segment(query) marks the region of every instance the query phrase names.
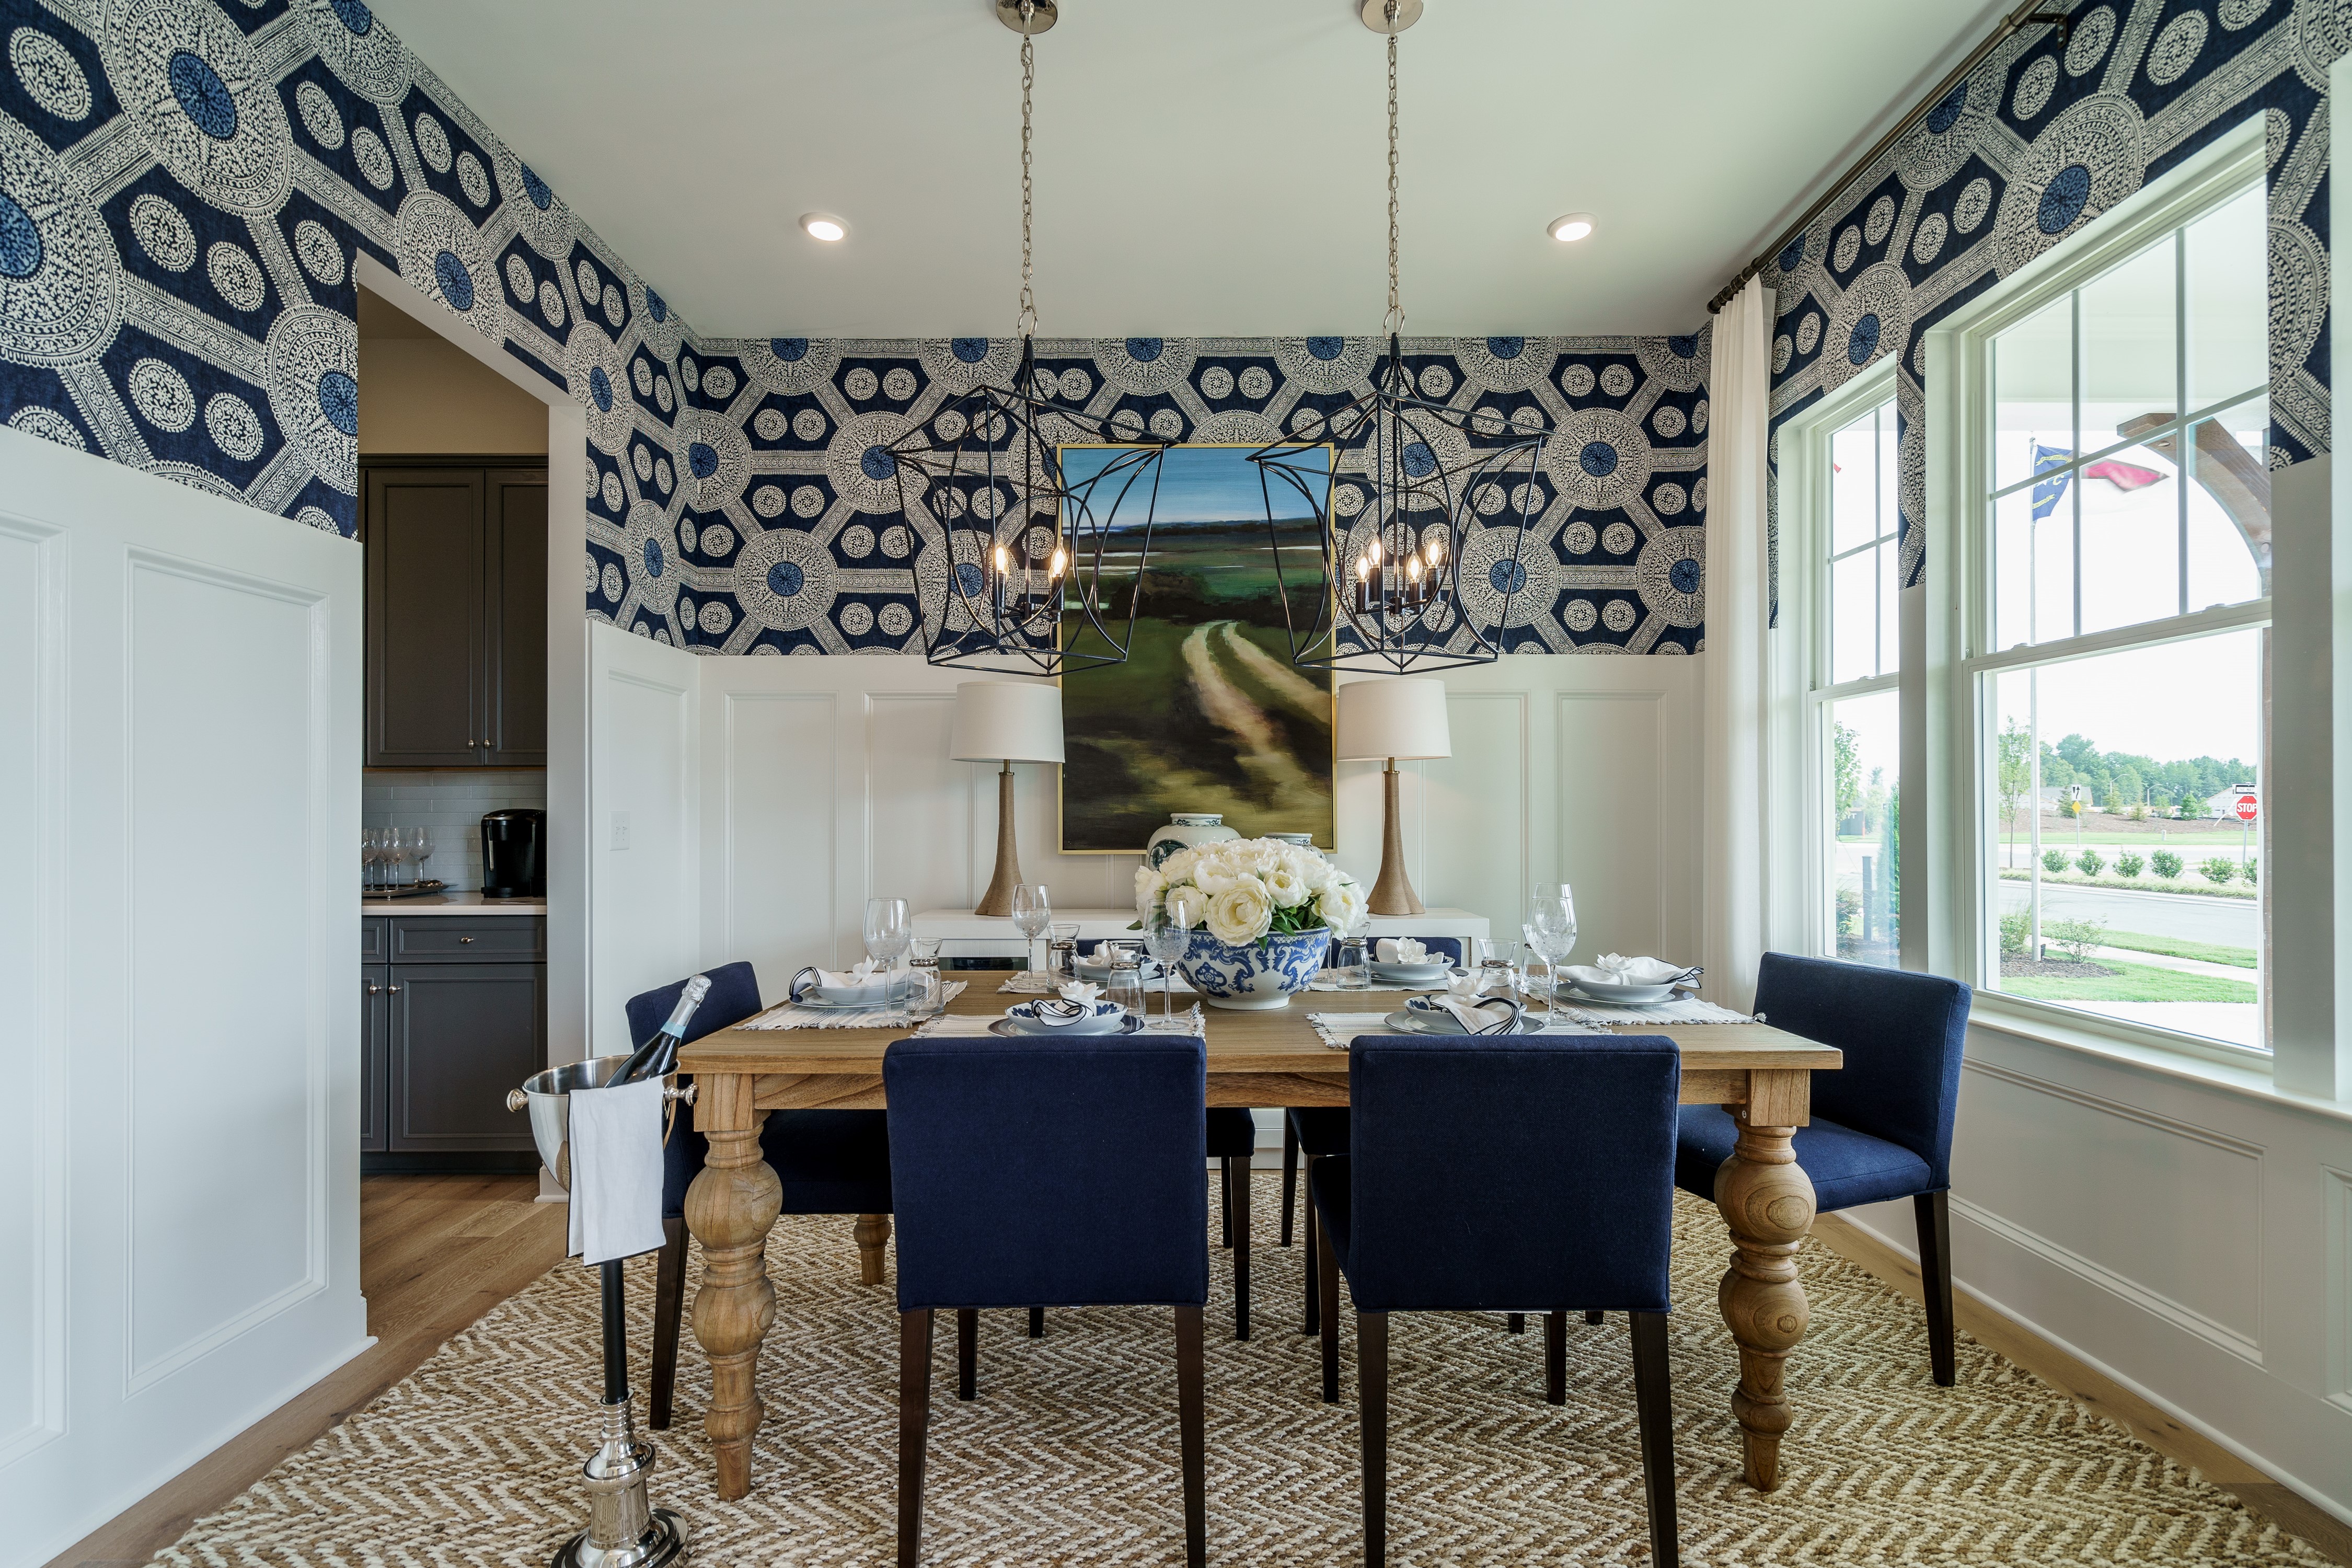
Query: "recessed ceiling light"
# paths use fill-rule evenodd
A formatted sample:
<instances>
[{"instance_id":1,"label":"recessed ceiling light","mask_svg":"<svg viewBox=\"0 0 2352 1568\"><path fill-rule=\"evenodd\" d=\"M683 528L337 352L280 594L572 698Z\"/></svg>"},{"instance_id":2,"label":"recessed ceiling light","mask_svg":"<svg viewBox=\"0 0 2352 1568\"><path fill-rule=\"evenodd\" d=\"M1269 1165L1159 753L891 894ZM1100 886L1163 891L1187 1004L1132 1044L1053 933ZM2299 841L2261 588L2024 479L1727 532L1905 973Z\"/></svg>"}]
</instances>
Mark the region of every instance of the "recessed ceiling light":
<instances>
[{"instance_id":1,"label":"recessed ceiling light","mask_svg":"<svg viewBox=\"0 0 2352 1568\"><path fill-rule=\"evenodd\" d=\"M1547 231L1553 239L1565 243L1579 241L1592 233L1596 226L1594 217L1589 213L1572 213L1554 219L1548 226Z\"/></svg>"},{"instance_id":2,"label":"recessed ceiling light","mask_svg":"<svg viewBox=\"0 0 2352 1568\"><path fill-rule=\"evenodd\" d=\"M841 241L848 231L845 221L833 215L821 212L811 212L803 215L799 220L801 225L808 234L818 240L829 243Z\"/></svg>"}]
</instances>

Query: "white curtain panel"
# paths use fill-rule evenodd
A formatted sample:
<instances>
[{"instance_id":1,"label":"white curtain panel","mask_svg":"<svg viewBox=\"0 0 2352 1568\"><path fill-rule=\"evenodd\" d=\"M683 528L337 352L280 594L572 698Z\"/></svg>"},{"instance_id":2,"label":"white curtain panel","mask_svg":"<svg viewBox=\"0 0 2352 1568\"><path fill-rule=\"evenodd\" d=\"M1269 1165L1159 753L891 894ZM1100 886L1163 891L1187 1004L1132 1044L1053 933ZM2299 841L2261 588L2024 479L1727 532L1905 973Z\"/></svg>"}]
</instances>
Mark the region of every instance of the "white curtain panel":
<instances>
[{"instance_id":1,"label":"white curtain panel","mask_svg":"<svg viewBox=\"0 0 2352 1568\"><path fill-rule=\"evenodd\" d=\"M1743 1012L1751 1009L1764 933L1765 791L1763 756L1768 583L1766 465L1769 410L1770 293L1753 278L1717 316L1714 331L1708 464L1711 500L1706 539L1704 733L1704 832L1702 932L1705 995Z\"/></svg>"}]
</instances>

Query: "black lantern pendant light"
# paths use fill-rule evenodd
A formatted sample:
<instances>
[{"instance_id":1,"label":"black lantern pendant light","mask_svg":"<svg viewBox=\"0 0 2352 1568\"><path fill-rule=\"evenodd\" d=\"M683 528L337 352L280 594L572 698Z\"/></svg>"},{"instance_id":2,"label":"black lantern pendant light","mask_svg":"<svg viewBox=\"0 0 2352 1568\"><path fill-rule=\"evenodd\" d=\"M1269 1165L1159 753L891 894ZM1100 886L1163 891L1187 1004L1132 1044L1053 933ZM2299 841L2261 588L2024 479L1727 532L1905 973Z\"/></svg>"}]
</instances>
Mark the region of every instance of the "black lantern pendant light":
<instances>
[{"instance_id":1,"label":"black lantern pendant light","mask_svg":"<svg viewBox=\"0 0 2352 1568\"><path fill-rule=\"evenodd\" d=\"M1548 427L1489 409L1460 408L1423 396L1402 353L1399 268L1397 35L1421 16L1423 0L1363 0L1363 20L1388 39L1388 353L1368 392L1328 410L1301 409L1288 435L1251 454L1260 470L1276 579L1281 582L1286 542L1297 545L1301 505L1317 535L1322 581L1309 625L1297 624L1286 582L1282 594L1294 665L1308 668L1409 673L1491 662L1500 656L1499 635L1529 580L1519 555L1546 504L1538 479Z\"/></svg>"},{"instance_id":2,"label":"black lantern pendant light","mask_svg":"<svg viewBox=\"0 0 2352 1568\"><path fill-rule=\"evenodd\" d=\"M1031 226L1031 94L1034 82L1034 37L1058 20L1057 0L996 0L999 18L1022 36L1022 257L1019 369L1008 385L982 384L958 397L889 447L903 513L945 547L919 574L928 660L933 664L1035 676L1125 660L1129 647L1167 442L1113 433L1106 420L1054 402L1056 379L1035 363ZM1066 447L1090 449L1075 461Z\"/></svg>"}]
</instances>

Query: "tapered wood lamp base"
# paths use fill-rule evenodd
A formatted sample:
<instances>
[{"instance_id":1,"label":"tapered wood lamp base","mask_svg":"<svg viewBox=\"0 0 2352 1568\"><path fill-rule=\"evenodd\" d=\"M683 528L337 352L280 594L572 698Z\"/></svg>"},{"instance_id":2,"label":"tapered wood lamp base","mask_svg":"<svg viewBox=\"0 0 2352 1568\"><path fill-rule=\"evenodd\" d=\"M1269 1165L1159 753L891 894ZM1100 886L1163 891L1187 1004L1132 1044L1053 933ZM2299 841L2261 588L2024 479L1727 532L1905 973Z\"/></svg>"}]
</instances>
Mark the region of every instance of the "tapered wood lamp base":
<instances>
[{"instance_id":1,"label":"tapered wood lamp base","mask_svg":"<svg viewBox=\"0 0 2352 1568\"><path fill-rule=\"evenodd\" d=\"M1014 813L1014 783L1011 761L1004 761L999 775L999 818L996 859L992 881L974 912L983 916L1010 916L1014 890L1023 879L1017 856L1017 838Z\"/></svg>"},{"instance_id":2,"label":"tapered wood lamp base","mask_svg":"<svg viewBox=\"0 0 2352 1568\"><path fill-rule=\"evenodd\" d=\"M1384 828L1382 858L1380 872L1366 903L1369 912L1375 915L1418 915L1427 911L1407 877L1401 829L1400 779L1394 758L1389 758L1384 772Z\"/></svg>"}]
</instances>

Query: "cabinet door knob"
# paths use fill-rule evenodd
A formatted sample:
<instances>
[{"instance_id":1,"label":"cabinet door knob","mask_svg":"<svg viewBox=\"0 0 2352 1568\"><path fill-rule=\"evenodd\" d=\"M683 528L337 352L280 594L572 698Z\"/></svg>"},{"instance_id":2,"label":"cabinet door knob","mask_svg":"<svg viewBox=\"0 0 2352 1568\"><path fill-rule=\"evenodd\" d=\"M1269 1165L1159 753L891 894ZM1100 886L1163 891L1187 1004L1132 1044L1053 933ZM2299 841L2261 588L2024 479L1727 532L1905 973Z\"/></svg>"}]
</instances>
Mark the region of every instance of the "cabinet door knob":
<instances>
[{"instance_id":1,"label":"cabinet door knob","mask_svg":"<svg viewBox=\"0 0 2352 1568\"><path fill-rule=\"evenodd\" d=\"M371 995L378 994L382 993L383 988L372 982L365 984L365 994Z\"/></svg>"},{"instance_id":2,"label":"cabinet door knob","mask_svg":"<svg viewBox=\"0 0 2352 1568\"><path fill-rule=\"evenodd\" d=\"M460 943L467 945L474 944L476 938L469 936L459 937Z\"/></svg>"},{"instance_id":3,"label":"cabinet door knob","mask_svg":"<svg viewBox=\"0 0 2352 1568\"><path fill-rule=\"evenodd\" d=\"M403 988L396 984L388 984L384 989L390 994L399 994Z\"/></svg>"}]
</instances>

